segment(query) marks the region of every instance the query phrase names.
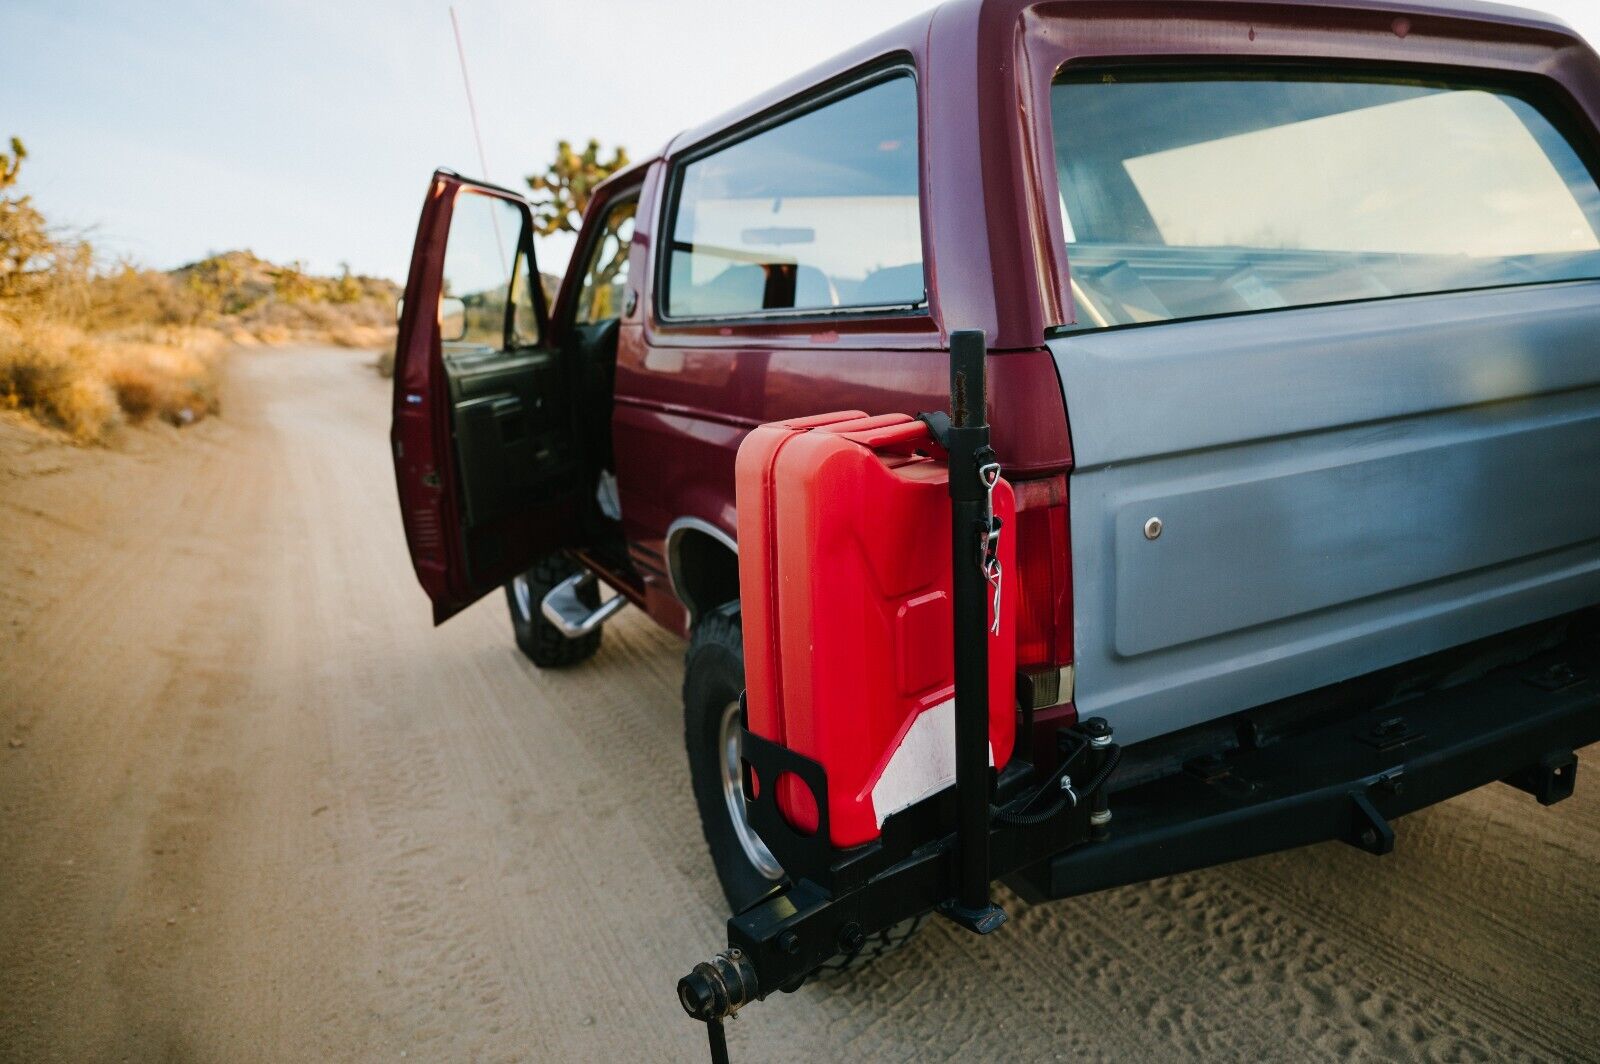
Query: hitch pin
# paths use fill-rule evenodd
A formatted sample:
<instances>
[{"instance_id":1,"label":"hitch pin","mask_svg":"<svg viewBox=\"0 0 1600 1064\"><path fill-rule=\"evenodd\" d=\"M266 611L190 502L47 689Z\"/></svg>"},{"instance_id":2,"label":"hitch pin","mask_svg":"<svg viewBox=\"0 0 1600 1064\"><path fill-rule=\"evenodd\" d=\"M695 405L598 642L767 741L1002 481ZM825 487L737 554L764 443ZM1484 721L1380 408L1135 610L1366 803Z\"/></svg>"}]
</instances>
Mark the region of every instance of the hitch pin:
<instances>
[{"instance_id":1,"label":"hitch pin","mask_svg":"<svg viewBox=\"0 0 1600 1064\"><path fill-rule=\"evenodd\" d=\"M1000 613L1003 571L1001 564L997 556L992 556L985 560L983 568L985 578L993 588L993 597L992 608L993 620L989 628L991 634L998 634L1000 626ZM998 539L998 532L994 532L993 537Z\"/></svg>"},{"instance_id":2,"label":"hitch pin","mask_svg":"<svg viewBox=\"0 0 1600 1064\"><path fill-rule=\"evenodd\" d=\"M998 556L1001 531L1000 523L994 515L993 496L1002 468L1000 463L991 461L979 466L978 473L986 492L983 527L980 531L980 567L986 580L993 589L992 615L993 620L989 628L991 634L999 634L1003 571Z\"/></svg>"}]
</instances>

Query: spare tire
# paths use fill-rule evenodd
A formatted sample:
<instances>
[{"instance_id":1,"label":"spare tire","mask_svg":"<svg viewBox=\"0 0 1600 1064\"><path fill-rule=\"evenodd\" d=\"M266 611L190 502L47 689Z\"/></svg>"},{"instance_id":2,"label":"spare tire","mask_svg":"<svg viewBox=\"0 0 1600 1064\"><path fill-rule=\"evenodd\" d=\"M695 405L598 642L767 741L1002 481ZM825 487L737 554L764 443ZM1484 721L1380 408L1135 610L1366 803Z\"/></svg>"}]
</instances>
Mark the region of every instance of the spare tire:
<instances>
[{"instance_id":1,"label":"spare tire","mask_svg":"<svg viewBox=\"0 0 1600 1064\"><path fill-rule=\"evenodd\" d=\"M782 868L750 824L745 810L739 747L740 730L739 700L745 686L740 605L734 601L707 612L694 627L687 653L684 678L685 742L693 788L702 828L723 891L732 912L738 913L752 905L785 878ZM868 938L861 948L848 955L841 954L823 966L823 972L836 972L875 958L902 945L920 928L924 916L916 916Z\"/></svg>"}]
</instances>

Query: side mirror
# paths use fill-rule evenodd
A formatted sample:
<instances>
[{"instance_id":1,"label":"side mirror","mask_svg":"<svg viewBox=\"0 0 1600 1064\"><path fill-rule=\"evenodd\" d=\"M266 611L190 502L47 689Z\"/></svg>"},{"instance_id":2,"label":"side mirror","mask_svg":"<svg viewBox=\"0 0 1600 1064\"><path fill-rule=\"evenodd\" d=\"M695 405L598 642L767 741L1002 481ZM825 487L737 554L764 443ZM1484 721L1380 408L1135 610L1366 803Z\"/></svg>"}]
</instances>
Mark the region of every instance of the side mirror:
<instances>
[{"instance_id":1,"label":"side mirror","mask_svg":"<svg viewBox=\"0 0 1600 1064\"><path fill-rule=\"evenodd\" d=\"M467 330L466 305L462 299L454 297L441 297L439 307L440 336L442 342L458 342L464 338Z\"/></svg>"}]
</instances>

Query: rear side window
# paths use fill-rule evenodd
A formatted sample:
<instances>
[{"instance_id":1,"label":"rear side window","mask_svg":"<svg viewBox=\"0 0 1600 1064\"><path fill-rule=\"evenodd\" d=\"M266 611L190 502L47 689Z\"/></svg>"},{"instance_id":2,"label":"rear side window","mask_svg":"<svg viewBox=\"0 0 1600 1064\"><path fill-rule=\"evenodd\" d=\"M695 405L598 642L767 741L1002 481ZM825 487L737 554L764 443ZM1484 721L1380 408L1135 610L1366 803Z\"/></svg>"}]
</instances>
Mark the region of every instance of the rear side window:
<instances>
[{"instance_id":1,"label":"rear side window","mask_svg":"<svg viewBox=\"0 0 1600 1064\"><path fill-rule=\"evenodd\" d=\"M893 76L686 163L679 171L663 309L670 318L720 317L875 308L913 308L924 302L918 171L916 88L910 75Z\"/></svg>"},{"instance_id":2,"label":"rear side window","mask_svg":"<svg viewBox=\"0 0 1600 1064\"><path fill-rule=\"evenodd\" d=\"M1520 97L1484 88L1430 82L1327 77L1192 76L1100 74L1056 83L1051 105L1064 221L1079 327L1106 326L1412 294L1600 277L1600 190L1573 147L1540 111Z\"/></svg>"}]
</instances>

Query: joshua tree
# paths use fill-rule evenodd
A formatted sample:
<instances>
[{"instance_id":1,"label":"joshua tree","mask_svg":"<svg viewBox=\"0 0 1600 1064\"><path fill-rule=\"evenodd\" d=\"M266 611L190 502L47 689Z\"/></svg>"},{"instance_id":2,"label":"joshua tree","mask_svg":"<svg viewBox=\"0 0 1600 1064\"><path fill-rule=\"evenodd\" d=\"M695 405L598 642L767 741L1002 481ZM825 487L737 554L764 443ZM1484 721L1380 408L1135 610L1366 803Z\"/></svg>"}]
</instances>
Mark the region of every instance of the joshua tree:
<instances>
[{"instance_id":1,"label":"joshua tree","mask_svg":"<svg viewBox=\"0 0 1600 1064\"><path fill-rule=\"evenodd\" d=\"M354 276L348 263L341 261L340 266L340 275L331 285L330 300L335 303L354 303L360 301L365 294L363 287L358 279Z\"/></svg>"},{"instance_id":2,"label":"joshua tree","mask_svg":"<svg viewBox=\"0 0 1600 1064\"><path fill-rule=\"evenodd\" d=\"M544 173L527 176L527 183L534 193L535 211L534 223L538 234L547 236L561 231L577 232L594 187L611 174L627 166L629 161L625 147L617 147L609 160L602 160L599 141L591 137L582 153L574 150L570 141L559 140L555 160Z\"/></svg>"},{"instance_id":3,"label":"joshua tree","mask_svg":"<svg viewBox=\"0 0 1600 1064\"><path fill-rule=\"evenodd\" d=\"M27 157L27 152L20 138L13 135L10 139L10 154L0 151L0 192L15 184L20 167L21 161Z\"/></svg>"},{"instance_id":4,"label":"joshua tree","mask_svg":"<svg viewBox=\"0 0 1600 1064\"><path fill-rule=\"evenodd\" d=\"M0 298L23 296L32 292L45 274L55 266L61 250L50 236L43 216L32 206L31 197L10 191L15 185L22 162L28 155L19 137L11 136L9 153L0 149ZM75 260L87 253L73 248L69 257Z\"/></svg>"}]
</instances>

